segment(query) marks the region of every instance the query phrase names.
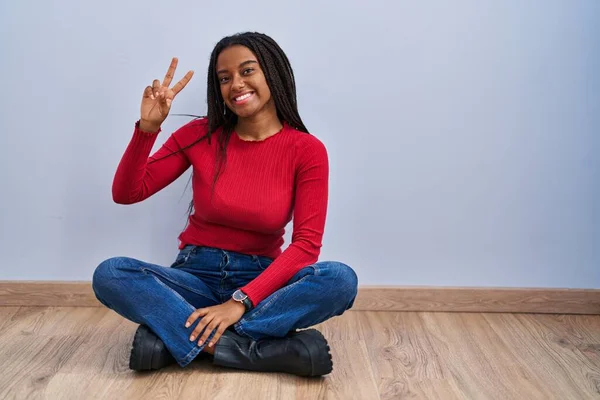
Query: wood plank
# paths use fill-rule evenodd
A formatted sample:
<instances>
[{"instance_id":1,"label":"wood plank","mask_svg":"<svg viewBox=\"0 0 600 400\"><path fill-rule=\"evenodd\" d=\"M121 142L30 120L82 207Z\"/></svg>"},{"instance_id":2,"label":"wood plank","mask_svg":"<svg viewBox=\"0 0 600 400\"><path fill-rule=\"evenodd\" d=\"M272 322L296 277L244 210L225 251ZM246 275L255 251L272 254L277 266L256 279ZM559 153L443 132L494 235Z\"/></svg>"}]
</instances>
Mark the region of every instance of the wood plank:
<instances>
[{"instance_id":1,"label":"wood plank","mask_svg":"<svg viewBox=\"0 0 600 400\"><path fill-rule=\"evenodd\" d=\"M272 373L260 373L233 369L213 365L210 358L203 358L195 360L185 368L173 365L156 372L144 373L133 373L132 383L123 392L122 397L128 399L182 399L190 398L197 399L217 399L228 400L233 398L264 399L293 399L295 395L296 377L288 374Z\"/></svg>"},{"instance_id":2,"label":"wood plank","mask_svg":"<svg viewBox=\"0 0 600 400\"><path fill-rule=\"evenodd\" d=\"M492 399L538 399L549 398L544 396L544 391L534 385L528 384L527 380L521 377L522 371L516 371L509 360L502 356L502 352L507 350L501 345L497 345L498 339L481 314L472 313L468 314L428 313L423 316L426 323L426 328L432 338L431 342L435 348L439 357L444 360L444 368L453 379L463 398ZM515 380L521 383L515 386Z\"/></svg>"},{"instance_id":3,"label":"wood plank","mask_svg":"<svg viewBox=\"0 0 600 400\"><path fill-rule=\"evenodd\" d=\"M57 398L77 399L84 398L122 398L122 394L137 378L137 374L127 368L132 341L137 325L123 318L109 310L104 310L104 316L93 326L94 328L70 359L66 362L50 380L45 391L46 398L52 399Z\"/></svg>"},{"instance_id":4,"label":"wood plank","mask_svg":"<svg viewBox=\"0 0 600 400\"><path fill-rule=\"evenodd\" d=\"M408 311L431 312L471 312L552 313L600 315L600 289L525 288L499 288L487 287L473 288L465 287L361 286L352 311ZM102 306L95 297L90 282L42 282L0 281L0 306L67 306L80 307Z\"/></svg>"},{"instance_id":5,"label":"wood plank","mask_svg":"<svg viewBox=\"0 0 600 400\"><path fill-rule=\"evenodd\" d=\"M536 313L595 314L600 314L600 289L565 289L543 288L471 288L449 287L368 287L362 286L359 291L353 310L360 311L406 311L439 312Z\"/></svg>"},{"instance_id":6,"label":"wood plank","mask_svg":"<svg viewBox=\"0 0 600 400\"><path fill-rule=\"evenodd\" d=\"M584 358L578 359L577 365L569 364L569 360L551 348L552 335L544 328L537 328L531 325L527 320L536 317L533 315L488 314L484 316L498 337L505 345L505 356L512 361L513 369L523 371L522 376L530 382L542 382L549 399L590 398L581 386L582 375L581 364ZM579 316L588 320L600 319L596 316Z\"/></svg>"},{"instance_id":7,"label":"wood plank","mask_svg":"<svg viewBox=\"0 0 600 400\"><path fill-rule=\"evenodd\" d=\"M103 306L96 298L91 287L91 282L86 282L44 281L0 281L0 306L63 306L84 307Z\"/></svg>"},{"instance_id":8,"label":"wood plank","mask_svg":"<svg viewBox=\"0 0 600 400\"><path fill-rule=\"evenodd\" d=\"M363 339L355 342L341 340L339 341L329 341L334 365L332 373L324 377L313 379L297 379L298 388L296 394L296 399L359 399L363 400L380 399L376 382L371 369L368 356L367 345Z\"/></svg>"},{"instance_id":9,"label":"wood plank","mask_svg":"<svg viewBox=\"0 0 600 400\"><path fill-rule=\"evenodd\" d=\"M0 398L21 399L27 399L46 398L44 392L49 382L66 362L73 357L74 353L85 340L80 336L69 336L58 335L47 337L21 336L10 341L4 341L0 355L3 364L11 367L3 369L0 378Z\"/></svg>"},{"instance_id":10,"label":"wood plank","mask_svg":"<svg viewBox=\"0 0 600 400\"><path fill-rule=\"evenodd\" d=\"M413 379L441 379L446 378L428 337L424 322L418 313L411 312L403 313L375 312L361 312L360 326L366 342L370 343L370 356L378 363L373 367L377 377L390 378L404 376Z\"/></svg>"},{"instance_id":11,"label":"wood plank","mask_svg":"<svg viewBox=\"0 0 600 400\"><path fill-rule=\"evenodd\" d=\"M508 346L494 331L483 314L463 314L459 316L467 329L460 335L466 343L471 343L471 354L478 358L477 363L482 365L489 378L496 379L506 383L506 398L548 399L552 398L552 393L539 381L529 379L533 372L526 366L515 366L513 358L508 355ZM473 362L471 359L466 362ZM513 382L518 382L517 386Z\"/></svg>"},{"instance_id":12,"label":"wood plank","mask_svg":"<svg viewBox=\"0 0 600 400\"><path fill-rule=\"evenodd\" d=\"M45 321L45 318L52 308L50 307L19 307L17 311L12 316L9 321L7 319L3 325L1 337L10 340L14 339L21 335L28 336L38 333Z\"/></svg>"},{"instance_id":13,"label":"wood plank","mask_svg":"<svg viewBox=\"0 0 600 400\"><path fill-rule=\"evenodd\" d=\"M444 373L434 350L430 342L422 320L417 313L362 312L356 314L360 315L360 327L368 347L369 358L381 399L412 398L429 398L440 386L444 388L446 398L459 398L458 394L452 387L452 383Z\"/></svg>"},{"instance_id":14,"label":"wood plank","mask_svg":"<svg viewBox=\"0 0 600 400\"><path fill-rule=\"evenodd\" d=\"M311 327L319 330L328 341L331 351L333 366L333 372L323 377L309 379L297 378L296 383L297 389L295 399L379 399L376 381L373 375L366 343L363 337L363 333L360 327L360 314L347 312L342 315L331 318L323 323Z\"/></svg>"},{"instance_id":15,"label":"wood plank","mask_svg":"<svg viewBox=\"0 0 600 400\"><path fill-rule=\"evenodd\" d=\"M323 323L318 324L312 327L313 328L319 330L325 337L329 341L356 341L364 339L363 332L360 327L361 313L347 312L342 315L331 318Z\"/></svg>"},{"instance_id":16,"label":"wood plank","mask_svg":"<svg viewBox=\"0 0 600 400\"><path fill-rule=\"evenodd\" d=\"M63 335L88 335L95 330L96 326L100 319L104 317L109 310L105 308L95 307L20 307L10 320L4 322L4 327L0 330L0 334L8 336L15 335L33 335L40 336L55 335L59 333Z\"/></svg>"},{"instance_id":17,"label":"wood plank","mask_svg":"<svg viewBox=\"0 0 600 400\"><path fill-rule=\"evenodd\" d=\"M559 360L563 370L577 386L583 398L590 397L600 397L600 355L599 351L600 346L598 341L591 342L572 329L571 321L552 315L534 315L525 317L521 315L515 316L540 345L553 356L553 360ZM582 351L589 350L589 356L584 355Z\"/></svg>"},{"instance_id":18,"label":"wood plank","mask_svg":"<svg viewBox=\"0 0 600 400\"><path fill-rule=\"evenodd\" d=\"M295 399L296 383L296 377L288 374L274 373L261 373L237 370L229 368L214 366L208 358L200 361L195 360L190 366L185 368L186 381L182 386L178 397L169 398L192 398L225 400L234 399L264 399L268 400L289 399ZM181 376L181 369L177 374Z\"/></svg>"},{"instance_id":19,"label":"wood plank","mask_svg":"<svg viewBox=\"0 0 600 400\"><path fill-rule=\"evenodd\" d=\"M56 313L52 313L50 308L35 309L20 307L13 313L11 318L4 321L0 333L0 358L3 369L0 373L0 398L43 398L45 389L51 379L74 354L77 350L86 340L85 335L67 335L68 331L62 330L54 324L46 334L42 334L46 324L53 324L56 319ZM80 325L81 321L74 322Z\"/></svg>"},{"instance_id":20,"label":"wood plank","mask_svg":"<svg viewBox=\"0 0 600 400\"><path fill-rule=\"evenodd\" d=\"M15 314L19 311L20 307L0 307L0 335L1 335L4 328L4 326L9 325L12 320Z\"/></svg>"}]
</instances>

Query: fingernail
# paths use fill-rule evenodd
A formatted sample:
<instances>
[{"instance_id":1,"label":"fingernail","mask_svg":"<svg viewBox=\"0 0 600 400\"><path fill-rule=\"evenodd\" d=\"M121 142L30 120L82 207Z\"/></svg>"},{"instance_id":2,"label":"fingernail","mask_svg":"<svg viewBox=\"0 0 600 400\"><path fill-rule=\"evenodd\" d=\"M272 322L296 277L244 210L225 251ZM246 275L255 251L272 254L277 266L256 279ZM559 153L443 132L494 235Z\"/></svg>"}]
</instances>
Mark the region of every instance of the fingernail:
<instances>
[{"instance_id":1,"label":"fingernail","mask_svg":"<svg viewBox=\"0 0 600 400\"><path fill-rule=\"evenodd\" d=\"M209 347L212 347L213 346L213 342L210 342L209 345Z\"/></svg>"},{"instance_id":2,"label":"fingernail","mask_svg":"<svg viewBox=\"0 0 600 400\"><path fill-rule=\"evenodd\" d=\"M201 346L203 342L201 339L198 343L198 346Z\"/></svg>"},{"instance_id":3,"label":"fingernail","mask_svg":"<svg viewBox=\"0 0 600 400\"><path fill-rule=\"evenodd\" d=\"M190 341L193 341L195 338L195 336L191 336L190 339Z\"/></svg>"},{"instance_id":4,"label":"fingernail","mask_svg":"<svg viewBox=\"0 0 600 400\"><path fill-rule=\"evenodd\" d=\"M190 323L186 323L185 326L187 329L190 325Z\"/></svg>"}]
</instances>

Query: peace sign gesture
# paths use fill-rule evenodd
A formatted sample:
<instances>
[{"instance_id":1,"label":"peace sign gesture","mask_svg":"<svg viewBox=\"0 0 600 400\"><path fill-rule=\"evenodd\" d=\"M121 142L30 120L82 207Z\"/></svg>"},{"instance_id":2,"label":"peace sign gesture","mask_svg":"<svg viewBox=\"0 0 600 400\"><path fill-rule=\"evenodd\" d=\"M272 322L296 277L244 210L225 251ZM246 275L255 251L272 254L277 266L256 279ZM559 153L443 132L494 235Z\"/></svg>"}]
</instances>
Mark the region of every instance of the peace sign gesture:
<instances>
[{"instance_id":1,"label":"peace sign gesture","mask_svg":"<svg viewBox=\"0 0 600 400\"><path fill-rule=\"evenodd\" d=\"M171 88L169 88L175 73L178 62L178 58L174 57L166 74L162 83L157 79L154 80L152 86L147 86L144 91L141 106L140 129L153 132L157 131L168 115L172 102L175 97L187 84L191 79L193 75L193 71L188 71L186 75L176 84Z\"/></svg>"}]
</instances>

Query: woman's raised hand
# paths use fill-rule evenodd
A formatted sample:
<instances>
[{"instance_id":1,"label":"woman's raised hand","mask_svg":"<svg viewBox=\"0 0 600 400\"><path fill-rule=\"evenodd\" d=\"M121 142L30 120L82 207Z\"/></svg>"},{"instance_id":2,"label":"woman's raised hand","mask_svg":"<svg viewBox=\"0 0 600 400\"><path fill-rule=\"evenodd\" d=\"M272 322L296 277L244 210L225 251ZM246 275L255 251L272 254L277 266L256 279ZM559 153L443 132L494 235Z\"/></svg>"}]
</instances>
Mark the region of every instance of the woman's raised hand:
<instances>
[{"instance_id":1,"label":"woman's raised hand","mask_svg":"<svg viewBox=\"0 0 600 400\"><path fill-rule=\"evenodd\" d=\"M144 91L141 106L140 129L144 131L155 132L159 130L161 125L168 115L172 102L175 97L187 84L191 79L193 75L193 71L188 71L184 77L171 88L169 86L171 83L177 67L178 59L174 57L166 74L162 83L157 79L154 80L152 86L147 86Z\"/></svg>"}]
</instances>

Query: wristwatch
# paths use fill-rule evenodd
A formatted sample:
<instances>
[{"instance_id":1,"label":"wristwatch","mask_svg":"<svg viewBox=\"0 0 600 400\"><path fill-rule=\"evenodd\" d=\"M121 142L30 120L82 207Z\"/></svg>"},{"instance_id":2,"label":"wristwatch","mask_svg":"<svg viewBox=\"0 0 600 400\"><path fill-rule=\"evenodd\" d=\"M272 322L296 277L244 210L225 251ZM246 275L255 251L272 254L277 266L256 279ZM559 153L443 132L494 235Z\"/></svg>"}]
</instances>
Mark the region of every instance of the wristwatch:
<instances>
[{"instance_id":1,"label":"wristwatch","mask_svg":"<svg viewBox=\"0 0 600 400\"><path fill-rule=\"evenodd\" d=\"M238 289L233 293L232 298L233 300L241 303L245 306L245 310L246 312L250 311L253 307L251 300L249 299L247 295L240 290Z\"/></svg>"}]
</instances>

